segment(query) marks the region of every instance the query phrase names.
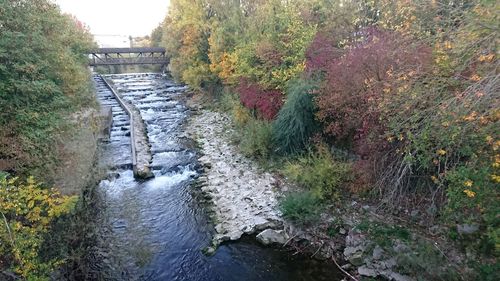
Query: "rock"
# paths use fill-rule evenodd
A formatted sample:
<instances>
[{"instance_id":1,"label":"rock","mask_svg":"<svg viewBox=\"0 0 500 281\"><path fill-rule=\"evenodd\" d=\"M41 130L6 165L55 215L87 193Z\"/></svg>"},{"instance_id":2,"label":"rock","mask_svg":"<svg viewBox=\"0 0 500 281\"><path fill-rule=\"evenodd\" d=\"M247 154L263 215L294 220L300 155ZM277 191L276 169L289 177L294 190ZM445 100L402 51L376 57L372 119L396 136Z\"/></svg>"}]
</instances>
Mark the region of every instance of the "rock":
<instances>
[{"instance_id":1,"label":"rock","mask_svg":"<svg viewBox=\"0 0 500 281\"><path fill-rule=\"evenodd\" d=\"M246 234L251 234L255 231L254 230L251 226L247 225L245 225L241 227L241 231L242 231Z\"/></svg>"},{"instance_id":2,"label":"rock","mask_svg":"<svg viewBox=\"0 0 500 281\"><path fill-rule=\"evenodd\" d=\"M390 259L382 261L377 264L377 268L380 269L391 269L397 265L397 263L396 258L390 258Z\"/></svg>"},{"instance_id":3,"label":"rock","mask_svg":"<svg viewBox=\"0 0 500 281\"><path fill-rule=\"evenodd\" d=\"M383 257L384 251L379 245L376 245L376 246L373 251L372 258L375 260L379 260Z\"/></svg>"},{"instance_id":4,"label":"rock","mask_svg":"<svg viewBox=\"0 0 500 281\"><path fill-rule=\"evenodd\" d=\"M457 225L457 231L459 234L466 235L470 235L476 233L479 229L479 225L475 224L464 224L460 225Z\"/></svg>"},{"instance_id":5,"label":"rock","mask_svg":"<svg viewBox=\"0 0 500 281\"><path fill-rule=\"evenodd\" d=\"M379 276L378 275L377 271L376 271L373 269L363 265L358 268L358 274L362 276L375 277Z\"/></svg>"},{"instance_id":6,"label":"rock","mask_svg":"<svg viewBox=\"0 0 500 281\"><path fill-rule=\"evenodd\" d=\"M343 253L346 258L347 259L354 254L359 251L361 251L361 248L357 246L355 247L345 247L344 252L345 253Z\"/></svg>"},{"instance_id":7,"label":"rock","mask_svg":"<svg viewBox=\"0 0 500 281\"><path fill-rule=\"evenodd\" d=\"M206 256L211 256L216 252L216 248L212 246L208 246L210 247L207 247L202 250L203 254L208 255Z\"/></svg>"},{"instance_id":8,"label":"rock","mask_svg":"<svg viewBox=\"0 0 500 281\"><path fill-rule=\"evenodd\" d=\"M278 230L266 229L257 235L256 238L258 241L265 245L274 244L274 243L283 245L283 243L284 245L289 238L289 237L284 230Z\"/></svg>"},{"instance_id":9,"label":"rock","mask_svg":"<svg viewBox=\"0 0 500 281\"><path fill-rule=\"evenodd\" d=\"M352 264L355 266L360 266L365 263L363 257L363 253L361 252L356 252L351 255L347 257L347 260Z\"/></svg>"},{"instance_id":10,"label":"rock","mask_svg":"<svg viewBox=\"0 0 500 281\"><path fill-rule=\"evenodd\" d=\"M108 174L107 179L108 181L112 181L112 180L120 178L120 173L116 172L112 172Z\"/></svg>"},{"instance_id":11,"label":"rock","mask_svg":"<svg viewBox=\"0 0 500 281\"><path fill-rule=\"evenodd\" d=\"M354 228L349 231L349 232L345 239L346 243L346 246L343 253L346 260L348 260L352 264L356 266L360 266L360 265L364 264L364 253L367 249L366 237Z\"/></svg>"},{"instance_id":12,"label":"rock","mask_svg":"<svg viewBox=\"0 0 500 281\"><path fill-rule=\"evenodd\" d=\"M148 179L154 177L154 175L149 168L150 167L143 166L145 167L139 168L134 169L134 177L140 179Z\"/></svg>"},{"instance_id":13,"label":"rock","mask_svg":"<svg viewBox=\"0 0 500 281\"><path fill-rule=\"evenodd\" d=\"M223 228L222 224L217 224L215 227L216 232L220 234L222 234L224 232L224 228Z\"/></svg>"},{"instance_id":14,"label":"rock","mask_svg":"<svg viewBox=\"0 0 500 281\"><path fill-rule=\"evenodd\" d=\"M343 228L340 228L339 230L339 234L344 235L348 232Z\"/></svg>"},{"instance_id":15,"label":"rock","mask_svg":"<svg viewBox=\"0 0 500 281\"><path fill-rule=\"evenodd\" d=\"M228 234L230 240L234 241L240 239L243 234L243 232L239 230L236 230L232 231L232 232Z\"/></svg>"},{"instance_id":16,"label":"rock","mask_svg":"<svg viewBox=\"0 0 500 281\"><path fill-rule=\"evenodd\" d=\"M398 273L388 270L386 271L384 271L380 272L380 275L383 276L389 280L400 281L412 281L416 280L408 276L402 275Z\"/></svg>"}]
</instances>

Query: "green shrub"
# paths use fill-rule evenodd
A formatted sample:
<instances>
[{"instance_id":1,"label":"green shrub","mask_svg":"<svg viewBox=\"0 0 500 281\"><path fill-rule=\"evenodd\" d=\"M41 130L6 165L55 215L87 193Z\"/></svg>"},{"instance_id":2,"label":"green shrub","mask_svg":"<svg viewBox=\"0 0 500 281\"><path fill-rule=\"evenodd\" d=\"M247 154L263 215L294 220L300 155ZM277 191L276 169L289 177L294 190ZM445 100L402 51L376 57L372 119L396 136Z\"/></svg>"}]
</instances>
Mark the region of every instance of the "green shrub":
<instances>
[{"instance_id":1,"label":"green shrub","mask_svg":"<svg viewBox=\"0 0 500 281\"><path fill-rule=\"evenodd\" d=\"M45 187L30 177L26 181L22 181L17 178L0 178L0 270L5 265L16 273L30 280L47 280L51 271L63 263L63 259L60 255L47 260L40 259L42 254L41 248L45 236L51 229L52 222L62 216L72 212L77 201L78 196L62 196L54 189Z\"/></svg>"},{"instance_id":2,"label":"green shrub","mask_svg":"<svg viewBox=\"0 0 500 281\"><path fill-rule=\"evenodd\" d=\"M339 191L340 185L350 179L351 169L351 165L348 163L336 161L326 149L322 148L315 152L299 158L295 161L288 163L284 170L285 175L290 179L313 193L317 198L324 199L338 199L340 194Z\"/></svg>"},{"instance_id":3,"label":"green shrub","mask_svg":"<svg viewBox=\"0 0 500 281\"><path fill-rule=\"evenodd\" d=\"M287 89L287 93L288 97L283 107L279 112L277 118L273 124L273 142L276 147L279 154L291 154L299 152L306 148L309 140L317 130L318 126L315 120L315 113L316 107L312 99L311 93L316 87L315 83L299 79L290 82Z\"/></svg>"},{"instance_id":4,"label":"green shrub","mask_svg":"<svg viewBox=\"0 0 500 281\"><path fill-rule=\"evenodd\" d=\"M253 118L249 118L246 123L243 127L239 128L240 136L240 149L245 155L261 159L268 159L271 153L272 147L271 136L272 134L271 123L264 120L258 120Z\"/></svg>"},{"instance_id":5,"label":"green shrub","mask_svg":"<svg viewBox=\"0 0 500 281\"><path fill-rule=\"evenodd\" d=\"M321 207L321 203L319 199L311 192L308 191L304 192L288 193L280 202L279 206L282 213L284 217L295 222L303 224L311 223L317 221L319 218Z\"/></svg>"},{"instance_id":6,"label":"green shrub","mask_svg":"<svg viewBox=\"0 0 500 281\"><path fill-rule=\"evenodd\" d=\"M235 94L224 89L222 92L218 101L218 108L224 112L228 112L232 110L237 106L240 105L239 99L236 94Z\"/></svg>"}]
</instances>

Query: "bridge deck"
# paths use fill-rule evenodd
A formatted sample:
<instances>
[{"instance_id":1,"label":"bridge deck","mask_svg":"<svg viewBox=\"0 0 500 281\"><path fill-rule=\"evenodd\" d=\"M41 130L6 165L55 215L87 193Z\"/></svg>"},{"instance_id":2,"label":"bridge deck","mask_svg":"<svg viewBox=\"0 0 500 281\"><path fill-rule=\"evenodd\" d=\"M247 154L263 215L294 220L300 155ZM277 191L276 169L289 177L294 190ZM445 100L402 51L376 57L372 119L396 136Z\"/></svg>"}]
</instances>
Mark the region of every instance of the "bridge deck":
<instances>
[{"instance_id":1,"label":"bridge deck","mask_svg":"<svg viewBox=\"0 0 500 281\"><path fill-rule=\"evenodd\" d=\"M140 65L149 64L164 65L162 66L168 65L169 61L168 56L167 58L165 48L155 47L142 47L140 48L101 48L93 50L89 52L89 66L99 66L122 65Z\"/></svg>"}]
</instances>

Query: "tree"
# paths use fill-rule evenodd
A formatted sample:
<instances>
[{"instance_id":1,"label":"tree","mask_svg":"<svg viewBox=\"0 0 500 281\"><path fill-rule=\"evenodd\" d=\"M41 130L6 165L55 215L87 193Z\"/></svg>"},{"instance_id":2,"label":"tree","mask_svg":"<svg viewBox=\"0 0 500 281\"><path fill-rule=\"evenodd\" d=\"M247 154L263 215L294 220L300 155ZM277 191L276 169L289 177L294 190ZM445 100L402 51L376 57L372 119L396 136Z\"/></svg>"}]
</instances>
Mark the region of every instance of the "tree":
<instances>
[{"instance_id":1,"label":"tree","mask_svg":"<svg viewBox=\"0 0 500 281\"><path fill-rule=\"evenodd\" d=\"M0 32L0 168L24 173L29 171L41 175L47 175L46 168L58 161L55 151L59 133L64 127L63 116L75 109L93 104L95 100L86 66L87 59L84 52L94 46L91 35L82 24L69 16L62 15L57 6L45 0L0 1L0 21L2 26ZM9 163L3 168L1 163Z\"/></svg>"}]
</instances>

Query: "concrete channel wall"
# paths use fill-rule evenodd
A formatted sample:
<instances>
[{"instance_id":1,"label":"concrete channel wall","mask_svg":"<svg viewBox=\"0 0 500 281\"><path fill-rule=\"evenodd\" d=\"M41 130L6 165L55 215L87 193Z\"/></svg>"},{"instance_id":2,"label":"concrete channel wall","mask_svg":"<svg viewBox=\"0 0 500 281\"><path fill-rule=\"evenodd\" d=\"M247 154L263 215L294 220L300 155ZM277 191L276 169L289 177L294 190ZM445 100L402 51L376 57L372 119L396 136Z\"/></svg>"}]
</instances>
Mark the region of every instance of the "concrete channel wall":
<instances>
[{"instance_id":1,"label":"concrete channel wall","mask_svg":"<svg viewBox=\"0 0 500 281\"><path fill-rule=\"evenodd\" d=\"M133 106L124 101L112 85L105 77L101 76L102 79L107 86L111 91L120 105L125 111L129 117L130 121L131 154L134 177L144 179L149 178L154 176L149 167L152 158L148 144L146 130L139 112L133 108Z\"/></svg>"}]
</instances>

